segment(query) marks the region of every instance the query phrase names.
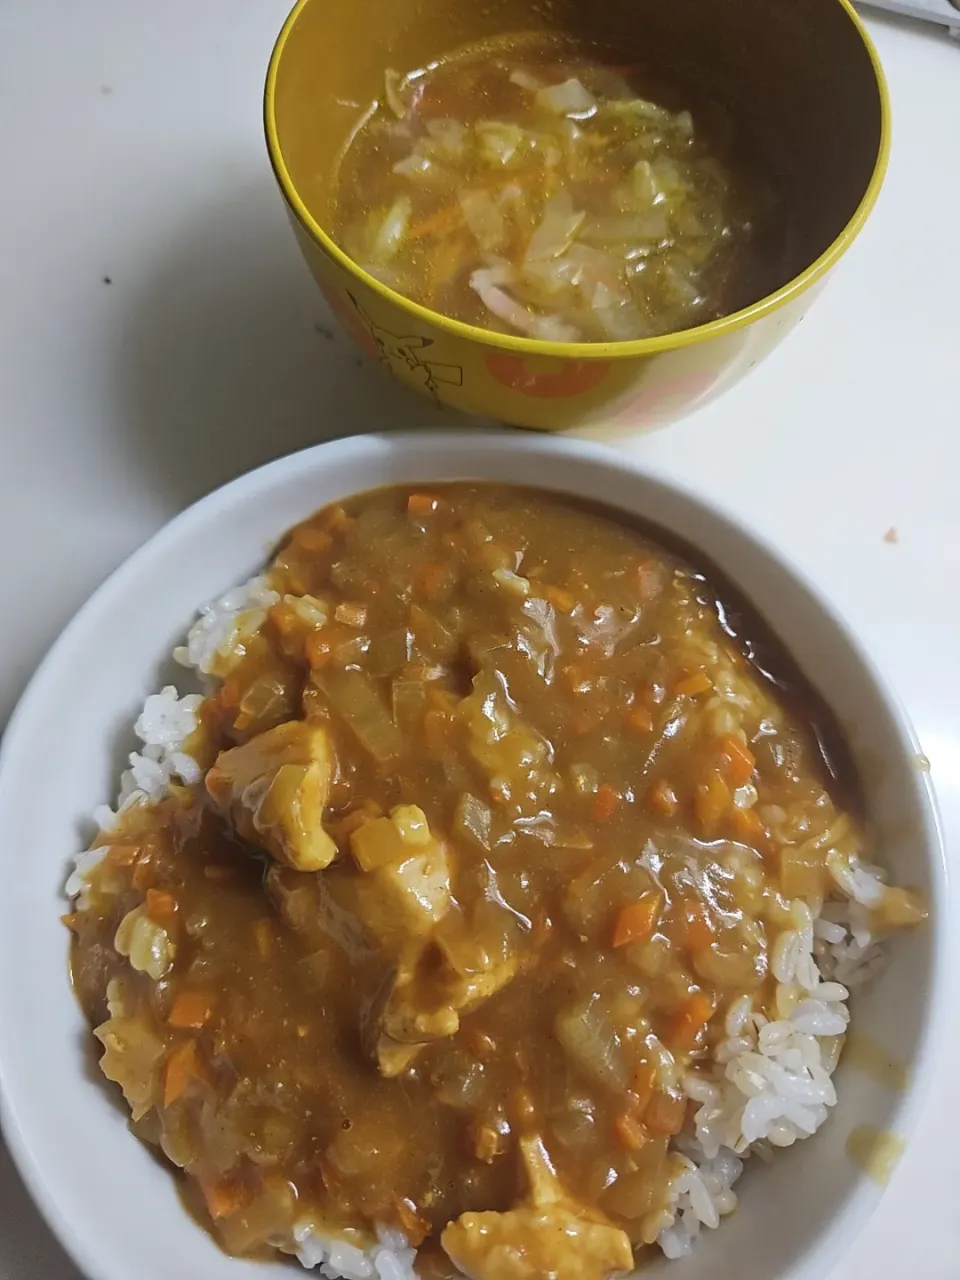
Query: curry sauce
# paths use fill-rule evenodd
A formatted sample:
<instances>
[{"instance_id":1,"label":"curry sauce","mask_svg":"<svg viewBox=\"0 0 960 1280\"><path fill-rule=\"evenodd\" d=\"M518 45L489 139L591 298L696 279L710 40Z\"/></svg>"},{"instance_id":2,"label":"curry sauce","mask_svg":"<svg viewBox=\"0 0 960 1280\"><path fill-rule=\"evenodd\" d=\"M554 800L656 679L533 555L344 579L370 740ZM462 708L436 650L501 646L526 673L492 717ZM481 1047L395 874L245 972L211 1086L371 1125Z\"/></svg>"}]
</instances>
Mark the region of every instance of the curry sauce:
<instances>
[{"instance_id":1,"label":"curry sauce","mask_svg":"<svg viewBox=\"0 0 960 1280\"><path fill-rule=\"evenodd\" d=\"M813 915L835 888L830 867L854 865L863 840L852 776L835 724L761 624L713 572L612 514L549 494L484 484L373 492L322 511L289 533L266 572L271 604L238 622L220 651L187 750L203 782L173 785L159 802L131 804L100 842L109 847L72 916L74 986L104 1048L101 1068L124 1089L136 1132L182 1169L223 1245L236 1254L289 1249L295 1224L313 1223L361 1242L386 1226L422 1248L418 1265L488 1277L508 1246L545 1271L555 1263L544 1222L561 1227L575 1246L559 1275L600 1278L622 1268L662 1230L681 1160L674 1140L692 1116L690 1077L709 1067L734 1007L777 1018L790 998L771 972L778 937L795 927L797 900ZM921 905L903 890L887 889L873 916L878 931L921 919Z\"/></svg>"}]
</instances>

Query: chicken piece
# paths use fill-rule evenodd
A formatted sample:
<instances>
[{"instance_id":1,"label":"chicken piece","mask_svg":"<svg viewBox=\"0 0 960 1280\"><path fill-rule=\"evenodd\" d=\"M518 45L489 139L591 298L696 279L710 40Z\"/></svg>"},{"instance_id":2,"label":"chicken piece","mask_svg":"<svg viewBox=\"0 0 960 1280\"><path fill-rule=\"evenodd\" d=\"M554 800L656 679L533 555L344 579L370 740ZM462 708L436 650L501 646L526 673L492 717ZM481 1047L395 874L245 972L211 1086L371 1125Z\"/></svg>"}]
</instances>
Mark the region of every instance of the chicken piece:
<instances>
[{"instance_id":1,"label":"chicken piece","mask_svg":"<svg viewBox=\"0 0 960 1280\"><path fill-rule=\"evenodd\" d=\"M387 817L368 820L353 833L350 840L352 854L365 875L357 886L357 911L369 931L387 950L398 954L408 949L411 938L424 938L445 915L451 904L450 873L446 846L431 833L425 815L417 806L399 806Z\"/></svg>"},{"instance_id":2,"label":"chicken piece","mask_svg":"<svg viewBox=\"0 0 960 1280\"><path fill-rule=\"evenodd\" d=\"M487 776L505 811L515 816L531 816L539 812L559 785L553 769L553 750L547 739L520 718L508 693L504 677L498 672L482 671L473 681L473 691L458 705L458 714L467 726L471 755Z\"/></svg>"},{"instance_id":3,"label":"chicken piece","mask_svg":"<svg viewBox=\"0 0 960 1280\"><path fill-rule=\"evenodd\" d=\"M517 956L511 956L481 973L462 975L450 968L434 948L424 949L412 962L399 966L382 1002L374 1011L375 1037L374 1050L382 1075L389 1077L402 1073L425 1044L452 1036L460 1029L461 1017L472 1012L512 980L518 969Z\"/></svg>"},{"instance_id":4,"label":"chicken piece","mask_svg":"<svg viewBox=\"0 0 960 1280\"><path fill-rule=\"evenodd\" d=\"M441 1236L442 1246L457 1267L474 1280L602 1280L633 1268L634 1260L629 1238L598 1212L578 1204L562 1189L540 1137L525 1137L519 1141L529 1186L528 1198L519 1208L504 1212L467 1212L446 1227Z\"/></svg>"},{"instance_id":5,"label":"chicken piece","mask_svg":"<svg viewBox=\"0 0 960 1280\"><path fill-rule=\"evenodd\" d=\"M289 721L259 734L240 746L221 752L205 777L206 790L219 808L231 818L239 835L260 845L279 862L305 873L328 867L338 850L321 824L334 770L334 757L324 726L306 721Z\"/></svg>"}]
</instances>

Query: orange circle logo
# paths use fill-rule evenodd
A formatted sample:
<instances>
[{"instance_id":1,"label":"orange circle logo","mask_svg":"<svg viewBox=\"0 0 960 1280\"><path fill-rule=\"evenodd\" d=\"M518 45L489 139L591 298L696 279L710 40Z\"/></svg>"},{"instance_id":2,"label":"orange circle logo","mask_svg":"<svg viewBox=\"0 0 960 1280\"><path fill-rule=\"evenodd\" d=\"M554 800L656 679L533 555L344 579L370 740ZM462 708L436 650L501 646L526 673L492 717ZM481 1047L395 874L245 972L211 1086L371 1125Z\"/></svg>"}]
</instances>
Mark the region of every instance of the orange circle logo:
<instances>
[{"instance_id":1,"label":"orange circle logo","mask_svg":"<svg viewBox=\"0 0 960 1280\"><path fill-rule=\"evenodd\" d=\"M530 367L530 362L523 357L497 352L486 355L487 370L498 383L522 395L540 398L565 398L585 393L597 387L606 377L610 368L610 362L605 360L550 360L549 363L559 367L544 372Z\"/></svg>"}]
</instances>

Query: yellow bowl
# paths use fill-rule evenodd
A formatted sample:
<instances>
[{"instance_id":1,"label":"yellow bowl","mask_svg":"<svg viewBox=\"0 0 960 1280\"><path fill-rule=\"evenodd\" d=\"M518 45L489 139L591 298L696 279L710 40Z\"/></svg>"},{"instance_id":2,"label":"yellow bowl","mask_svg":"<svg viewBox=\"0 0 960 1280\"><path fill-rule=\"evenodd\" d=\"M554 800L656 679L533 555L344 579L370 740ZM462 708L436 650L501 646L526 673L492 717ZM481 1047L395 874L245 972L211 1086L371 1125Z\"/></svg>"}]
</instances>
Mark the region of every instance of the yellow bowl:
<instances>
[{"instance_id":1,"label":"yellow bowl","mask_svg":"<svg viewBox=\"0 0 960 1280\"><path fill-rule=\"evenodd\" d=\"M602 424L635 430L666 423L713 398L766 355L795 324L872 210L885 174L889 145L889 103L878 57L848 0L613 0L591 5L573 0L488 0L481 5L455 0L347 0L299 0L277 40L266 81L265 120L270 157L302 251L331 308L358 343L407 384L449 406L521 426L553 430ZM380 95L386 67L404 72L428 63L463 44L531 30L556 31L616 51L616 62L647 59L691 78L750 127L783 166L791 224L790 277L778 290L732 315L698 327L655 338L613 343L555 343L505 335L458 322L408 300L367 274L340 249L328 232L337 163L365 106Z\"/></svg>"}]
</instances>

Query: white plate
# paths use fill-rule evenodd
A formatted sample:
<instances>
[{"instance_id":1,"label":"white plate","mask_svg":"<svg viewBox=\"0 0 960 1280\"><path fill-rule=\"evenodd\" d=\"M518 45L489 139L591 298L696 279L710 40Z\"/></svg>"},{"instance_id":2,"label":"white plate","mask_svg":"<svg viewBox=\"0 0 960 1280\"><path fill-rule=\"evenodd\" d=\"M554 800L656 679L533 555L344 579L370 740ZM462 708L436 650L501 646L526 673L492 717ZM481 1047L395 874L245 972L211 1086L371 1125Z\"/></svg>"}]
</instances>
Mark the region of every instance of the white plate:
<instances>
[{"instance_id":1,"label":"white plate","mask_svg":"<svg viewBox=\"0 0 960 1280\"><path fill-rule=\"evenodd\" d=\"M146 695L160 684L168 655L201 603L254 570L286 527L337 497L392 483L474 478L563 489L640 514L702 547L768 618L838 715L865 781L878 854L898 882L918 884L934 904L931 925L895 942L887 971L854 1006L854 1026L910 1072L906 1092L891 1092L871 1077L843 1064L836 1078L841 1101L821 1134L778 1156L771 1167L751 1167L739 1187L742 1207L715 1233L707 1233L689 1263L659 1263L643 1275L698 1280L733 1274L744 1280L820 1280L880 1198L881 1191L844 1153L852 1128L865 1124L905 1137L910 1131L939 1022L947 943L941 908L947 899L941 843L931 793L910 729L846 625L800 575L730 516L604 449L555 437L495 433L453 432L352 438L278 461L217 491L174 520L127 562L83 608L39 669L11 722L0 752L0 829L7 887L0 905L0 1065L5 1131L21 1171L55 1232L93 1280L235 1280L264 1275L264 1265L227 1259L182 1210L170 1173L126 1131L124 1112L95 1069L91 1037L67 984L62 886L71 857L88 836L87 814L113 796L130 725Z\"/></svg>"}]
</instances>

